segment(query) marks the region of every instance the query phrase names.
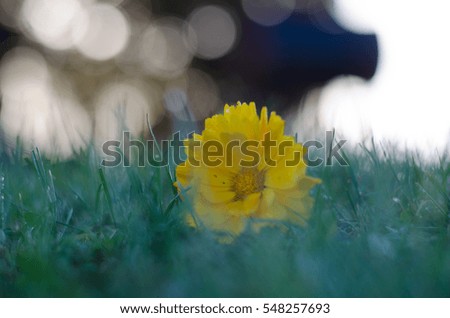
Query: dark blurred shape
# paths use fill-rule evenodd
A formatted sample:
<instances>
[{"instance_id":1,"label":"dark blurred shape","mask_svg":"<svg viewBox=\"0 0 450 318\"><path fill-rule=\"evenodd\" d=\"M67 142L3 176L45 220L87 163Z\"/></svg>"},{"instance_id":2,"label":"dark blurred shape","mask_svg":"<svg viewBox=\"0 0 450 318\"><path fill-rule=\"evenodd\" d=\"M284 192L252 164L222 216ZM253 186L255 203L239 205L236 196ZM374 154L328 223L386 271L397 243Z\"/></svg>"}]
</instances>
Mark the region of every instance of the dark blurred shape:
<instances>
[{"instance_id":1,"label":"dark blurred shape","mask_svg":"<svg viewBox=\"0 0 450 318\"><path fill-rule=\"evenodd\" d=\"M15 36L17 35L5 28L4 29L0 23L0 60L6 52L12 47L13 47L16 41Z\"/></svg>"},{"instance_id":2,"label":"dark blurred shape","mask_svg":"<svg viewBox=\"0 0 450 318\"><path fill-rule=\"evenodd\" d=\"M5 41L9 36L11 34L7 31L1 28L0 29L0 40L1 42Z\"/></svg>"},{"instance_id":3,"label":"dark blurred shape","mask_svg":"<svg viewBox=\"0 0 450 318\"><path fill-rule=\"evenodd\" d=\"M236 14L237 21L240 25L241 34L236 47L231 53L221 58L209 61L198 59L194 60L193 66L212 74L219 84L222 99L227 102L254 100L258 104L269 104L269 106L283 108L297 103L306 92L313 87L320 86L336 76L345 75L356 75L368 80L375 74L378 58L378 48L377 37L373 34L363 35L350 32L344 29L335 22L328 12L327 7L332 5L332 1L297 1L298 9L287 19L279 24L271 26L262 26L250 20L243 10L240 0L234 0L215 4L231 8ZM153 11L159 14L177 15L185 17L195 8L206 3L202 0L198 1L157 0L153 2Z\"/></svg>"},{"instance_id":4,"label":"dark blurred shape","mask_svg":"<svg viewBox=\"0 0 450 318\"><path fill-rule=\"evenodd\" d=\"M378 44L375 34L364 35L352 33L337 24L333 19L333 0L130 0L124 1L82 0L0 0L0 52L2 71L5 75L0 86L3 106L0 117L9 139L16 140L18 136L36 144L35 136L40 135L43 144L57 135L56 120L46 124L54 112L60 111L52 105L61 102L61 96L70 101L62 104L78 105L82 113L98 114L91 117L94 139L102 140L121 130L116 116L110 116L119 103L129 104L124 113L130 116L125 123L136 128L136 136L145 130L144 113L152 114L151 122L157 134L165 135L182 127L187 131L201 128L204 118L221 111L224 103L255 101L259 107L265 105L281 113L290 110L295 111L304 95L312 88L325 85L329 80L342 75L354 75L368 80L375 74L378 58ZM32 61L38 60L45 70L46 82L41 84L27 69L19 73L3 55L16 47L27 48ZM17 105L26 105L30 113L20 112ZM22 122L27 122L27 130L20 128ZM19 60L13 60L19 65L25 65ZM78 119L87 122L83 114ZM40 113L41 117L34 116L33 112ZM25 104L22 94L27 96Z\"/></svg>"},{"instance_id":5,"label":"dark blurred shape","mask_svg":"<svg viewBox=\"0 0 450 318\"><path fill-rule=\"evenodd\" d=\"M272 107L284 107L298 104L299 101L309 89L323 85L332 78L342 75L355 75L368 80L375 74L378 58L378 46L376 34L356 34L344 29L335 22L329 13L333 4L333 0L283 0L291 3L296 3L296 8L288 18L277 24L266 26L252 21L243 10L243 0L217 1L193 0L146 0L139 3L143 6L150 8L154 17L173 16L185 19L197 9L206 5L216 5L226 8L234 16L238 29L238 37L234 47L222 57L215 59L207 59L195 58L191 66L211 75L218 85L221 99L226 102L233 103L238 100L246 101L253 100L259 105L266 104ZM8 29L0 28L0 57L13 46L14 39L13 34ZM268 3L282 0L256 0L251 4L256 7L258 2Z\"/></svg>"},{"instance_id":6,"label":"dark blurred shape","mask_svg":"<svg viewBox=\"0 0 450 318\"><path fill-rule=\"evenodd\" d=\"M0 61L4 55L13 45L10 43L14 41L14 34L7 29L2 27L0 23ZM4 132L0 133L0 140L4 139L3 133ZM0 112L2 109L2 101L0 97ZM4 146L2 145L0 144L0 146Z\"/></svg>"}]
</instances>

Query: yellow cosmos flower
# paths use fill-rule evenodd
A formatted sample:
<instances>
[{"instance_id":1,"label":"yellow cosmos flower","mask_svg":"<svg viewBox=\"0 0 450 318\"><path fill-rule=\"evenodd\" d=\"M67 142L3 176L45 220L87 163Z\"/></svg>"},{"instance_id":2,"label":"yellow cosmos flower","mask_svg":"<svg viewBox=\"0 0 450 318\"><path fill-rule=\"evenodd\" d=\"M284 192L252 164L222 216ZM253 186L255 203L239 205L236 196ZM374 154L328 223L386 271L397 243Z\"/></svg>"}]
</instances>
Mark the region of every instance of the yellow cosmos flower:
<instances>
[{"instance_id":1,"label":"yellow cosmos flower","mask_svg":"<svg viewBox=\"0 0 450 318\"><path fill-rule=\"evenodd\" d=\"M180 189L187 189L183 196L188 196L193 205L195 212L189 221L192 226L201 225L215 231L227 232L236 235L242 232L250 219L260 221L252 223L255 228L273 223L272 221L291 222L300 225L306 224L313 202L309 192L321 180L306 176L306 165L303 159L306 149L291 136L284 136L284 121L273 111L268 118L267 107L262 108L260 117L257 113L255 103L245 104L238 103L236 107L225 105L223 114L216 115L205 120L205 128L201 135L194 134L192 138L185 141L186 161L178 166L176 170L177 181L176 186Z\"/></svg>"}]
</instances>

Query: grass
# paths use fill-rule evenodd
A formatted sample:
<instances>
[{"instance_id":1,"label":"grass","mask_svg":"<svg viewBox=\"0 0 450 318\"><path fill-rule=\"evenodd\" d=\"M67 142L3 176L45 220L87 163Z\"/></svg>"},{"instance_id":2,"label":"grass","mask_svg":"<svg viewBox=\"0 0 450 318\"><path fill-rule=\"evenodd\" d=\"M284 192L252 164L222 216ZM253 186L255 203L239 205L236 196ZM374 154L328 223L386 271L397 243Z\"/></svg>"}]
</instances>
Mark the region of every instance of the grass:
<instances>
[{"instance_id":1,"label":"grass","mask_svg":"<svg viewBox=\"0 0 450 318\"><path fill-rule=\"evenodd\" d=\"M450 162L443 157L438 164L425 164L407 155L400 161L381 151L367 150L361 153L347 153L348 167L335 166L311 168L310 174L321 178L324 182L313 192L316 202L308 228L291 228L287 233L269 227L257 235L246 233L230 244L220 244L209 231L199 232L184 225L182 214L185 203L179 200L166 170L152 167L101 168L93 151L89 150L67 162L51 162L43 158L36 149L26 160L19 151L12 155L0 154L0 296L5 297L407 297L450 297L450 201L449 192Z\"/></svg>"}]
</instances>

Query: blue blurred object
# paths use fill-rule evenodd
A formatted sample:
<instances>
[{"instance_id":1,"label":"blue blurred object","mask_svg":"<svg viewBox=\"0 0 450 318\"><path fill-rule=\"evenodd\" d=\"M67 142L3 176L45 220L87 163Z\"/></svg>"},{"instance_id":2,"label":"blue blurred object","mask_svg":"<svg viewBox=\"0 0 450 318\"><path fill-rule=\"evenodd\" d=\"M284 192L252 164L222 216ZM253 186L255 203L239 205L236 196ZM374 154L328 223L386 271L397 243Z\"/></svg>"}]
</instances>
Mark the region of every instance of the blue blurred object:
<instances>
[{"instance_id":1,"label":"blue blurred object","mask_svg":"<svg viewBox=\"0 0 450 318\"><path fill-rule=\"evenodd\" d=\"M322 15L319 20L325 22L327 29L322 28L313 20L310 14L295 14L281 24L270 27L261 26L247 19L242 12L241 19L242 32L240 42L232 54L216 61L197 63L205 66L219 78L230 78L231 80L237 76L242 79L242 83L238 83L232 90L222 91L224 101L232 101L237 99L248 100L256 100L259 104L273 101L273 105L290 105L299 100L307 90L313 87L322 85L334 77L342 75L354 75L368 80L374 76L378 61L378 42L375 34L364 35L352 33L337 25L329 14L324 10L316 14Z\"/></svg>"},{"instance_id":2,"label":"blue blurred object","mask_svg":"<svg viewBox=\"0 0 450 318\"><path fill-rule=\"evenodd\" d=\"M232 104L238 100L246 101L253 100L259 105L277 106L282 109L297 104L309 89L322 85L337 76L346 75L354 75L369 80L375 73L378 61L378 42L375 34L356 34L344 29L334 21L328 10L332 0L315 0L311 2L304 0L298 0L297 3L315 3L312 7L307 5L296 11L285 21L275 26L262 26L250 20L242 8L241 0L220 1L192 0L183 1L175 0L144 0L141 5L151 7L153 18L167 16L188 17L191 12L200 6L211 4L224 6L234 13L239 29L238 42L230 54L215 60L194 59L192 66L200 69L212 75L219 86L221 99ZM0 57L11 47L15 37L10 31L0 28L0 38L2 45L0 51Z\"/></svg>"},{"instance_id":3,"label":"blue blurred object","mask_svg":"<svg viewBox=\"0 0 450 318\"><path fill-rule=\"evenodd\" d=\"M210 3L224 6L233 10L239 23L241 32L239 42L233 52L218 60L206 61L196 59L193 65L212 74L219 83L223 100L230 103L239 100L253 100L259 104L270 104L275 107L297 105L302 96L310 89L324 84L335 77L343 75L354 75L369 80L374 76L378 62L378 42L375 34L356 34L344 29L335 22L329 11L332 6L333 0L296 1L305 4L301 10L296 10L286 21L274 26L262 26L250 20L246 15L239 0L225 1L215 1ZM152 0L153 11L159 14L167 14L185 17L195 8L209 3L202 0L179 1L175 0Z\"/></svg>"}]
</instances>

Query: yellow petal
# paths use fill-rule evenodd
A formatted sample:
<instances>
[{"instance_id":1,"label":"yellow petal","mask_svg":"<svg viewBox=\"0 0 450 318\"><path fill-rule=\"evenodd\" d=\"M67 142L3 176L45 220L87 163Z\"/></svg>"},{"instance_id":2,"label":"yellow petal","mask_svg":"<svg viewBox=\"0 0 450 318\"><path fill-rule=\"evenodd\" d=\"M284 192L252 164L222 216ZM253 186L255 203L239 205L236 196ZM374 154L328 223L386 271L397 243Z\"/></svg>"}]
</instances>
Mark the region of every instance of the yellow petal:
<instances>
[{"instance_id":1,"label":"yellow petal","mask_svg":"<svg viewBox=\"0 0 450 318\"><path fill-rule=\"evenodd\" d=\"M284 127L285 123L283 119L274 112L271 112L268 124L270 130L272 134L273 138L277 139L283 136L284 134Z\"/></svg>"},{"instance_id":2,"label":"yellow petal","mask_svg":"<svg viewBox=\"0 0 450 318\"><path fill-rule=\"evenodd\" d=\"M205 120L205 130L219 131L228 130L229 128L229 123L223 115L215 115Z\"/></svg>"},{"instance_id":3,"label":"yellow petal","mask_svg":"<svg viewBox=\"0 0 450 318\"><path fill-rule=\"evenodd\" d=\"M236 194L232 192L225 188L226 189L215 189L213 188L209 185L201 185L200 188L200 192L203 197L208 201L211 203L225 203L230 202L235 198Z\"/></svg>"},{"instance_id":4,"label":"yellow petal","mask_svg":"<svg viewBox=\"0 0 450 318\"><path fill-rule=\"evenodd\" d=\"M192 177L191 176L192 171L191 166L184 162L176 167L176 173L177 181L174 183L178 183L183 187L187 187L189 184ZM175 186L179 187L176 185L175 185Z\"/></svg>"},{"instance_id":5,"label":"yellow petal","mask_svg":"<svg viewBox=\"0 0 450 318\"><path fill-rule=\"evenodd\" d=\"M290 189L296 186L299 177L298 174L298 169L295 167L273 167L267 169L265 175L265 180L264 185L269 188L276 189Z\"/></svg>"},{"instance_id":6,"label":"yellow petal","mask_svg":"<svg viewBox=\"0 0 450 318\"><path fill-rule=\"evenodd\" d=\"M228 212L232 215L239 216L248 216L257 212L259 208L261 193L255 193L248 195L245 199L241 200L233 201L229 203L226 204L226 208Z\"/></svg>"},{"instance_id":7,"label":"yellow petal","mask_svg":"<svg viewBox=\"0 0 450 318\"><path fill-rule=\"evenodd\" d=\"M321 179L311 177L307 176L302 176L298 181L298 189L303 192L309 193L310 190L315 186L321 183L322 182Z\"/></svg>"},{"instance_id":8,"label":"yellow petal","mask_svg":"<svg viewBox=\"0 0 450 318\"><path fill-rule=\"evenodd\" d=\"M262 202L259 210L256 216L259 220L273 220L290 222L302 226L306 225L307 220L309 217L314 201L307 193L298 189L292 189L287 191L266 189L263 193L263 197L261 201ZM256 227L259 228L268 224L263 222Z\"/></svg>"},{"instance_id":9,"label":"yellow petal","mask_svg":"<svg viewBox=\"0 0 450 318\"><path fill-rule=\"evenodd\" d=\"M284 220L288 218L287 211L281 204L280 206L276 198L276 192L270 189L265 189L262 194L261 204L259 207L258 211L254 216L261 219L278 220Z\"/></svg>"},{"instance_id":10,"label":"yellow petal","mask_svg":"<svg viewBox=\"0 0 450 318\"><path fill-rule=\"evenodd\" d=\"M254 193L249 195L243 200L244 211L246 211L250 214L255 213L258 209L260 203L261 193Z\"/></svg>"},{"instance_id":11,"label":"yellow petal","mask_svg":"<svg viewBox=\"0 0 450 318\"><path fill-rule=\"evenodd\" d=\"M210 186L215 189L231 189L233 185L233 179L236 173L232 169L228 169L224 167L210 168L206 168L206 167L197 172L201 181L201 184L205 186Z\"/></svg>"},{"instance_id":12,"label":"yellow petal","mask_svg":"<svg viewBox=\"0 0 450 318\"><path fill-rule=\"evenodd\" d=\"M267 132L268 122L268 112L267 107L264 106L261 110L260 117L260 121L261 131L263 134Z\"/></svg>"},{"instance_id":13,"label":"yellow petal","mask_svg":"<svg viewBox=\"0 0 450 318\"><path fill-rule=\"evenodd\" d=\"M310 196L308 192L303 191L296 189L295 190L285 191L276 191L276 198L277 204L283 206L287 211L287 220L297 224L304 225L306 221L309 217L314 200Z\"/></svg>"},{"instance_id":14,"label":"yellow petal","mask_svg":"<svg viewBox=\"0 0 450 318\"><path fill-rule=\"evenodd\" d=\"M201 135L195 135L184 144L192 145L194 141L200 141L200 147L185 150L189 160L201 161L196 167L191 161L176 168L178 184L192 189L188 194L195 208L195 220L211 230L237 235L243 231L249 218L258 218L266 225L275 224L279 225L288 222L305 225L314 201L309 192L320 180L306 176L306 164L302 161L305 150L301 144L296 143L293 137L284 135L285 121L273 111L269 118L267 108L263 107L259 117L255 103L243 103L237 102L236 106L232 105L225 105L223 114L213 116L205 121L205 128ZM257 189L249 191L239 190L236 175L242 171L241 160L254 159L248 153L244 155L240 147L244 141L262 141L268 131L276 144L268 154L262 145L253 145L251 150L259 154L260 161L256 166L264 181L264 189L259 194L252 191L261 191L262 179ZM222 161L215 167L209 165L203 160L204 150L201 146L212 139L223 147ZM263 159L269 155L274 162L269 163ZM187 221L193 226L194 217ZM231 149L227 149L233 141L235 145Z\"/></svg>"},{"instance_id":15,"label":"yellow petal","mask_svg":"<svg viewBox=\"0 0 450 318\"><path fill-rule=\"evenodd\" d=\"M213 205L209 203L203 199L199 197L196 201L195 206L195 215L198 219L201 224L202 225L211 230L223 232L227 232L235 235L240 234L244 230L245 226L245 219L240 216L231 215L226 209L224 205Z\"/></svg>"}]
</instances>

